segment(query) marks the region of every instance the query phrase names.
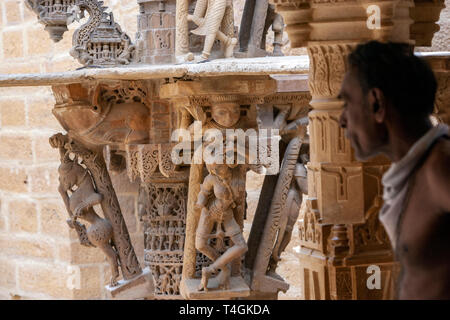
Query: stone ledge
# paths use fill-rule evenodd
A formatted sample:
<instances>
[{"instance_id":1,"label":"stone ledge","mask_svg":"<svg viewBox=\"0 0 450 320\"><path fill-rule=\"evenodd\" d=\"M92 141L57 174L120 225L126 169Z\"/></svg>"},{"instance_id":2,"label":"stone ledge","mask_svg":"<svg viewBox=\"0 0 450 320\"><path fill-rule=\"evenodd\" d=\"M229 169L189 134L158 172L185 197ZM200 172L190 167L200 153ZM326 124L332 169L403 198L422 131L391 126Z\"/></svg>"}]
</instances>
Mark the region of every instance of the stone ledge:
<instances>
[{"instance_id":1,"label":"stone ledge","mask_svg":"<svg viewBox=\"0 0 450 320\"><path fill-rule=\"evenodd\" d=\"M11 74L10 75L0 74L0 87L27 86L44 86L73 83L95 80L142 80L191 77L238 76L244 76L282 74L307 74L309 69L309 58L305 55L300 56L272 57L237 59L219 59L204 63L193 63L158 65L130 65L125 67L107 68L83 69L72 71L53 73Z\"/></svg>"}]
</instances>

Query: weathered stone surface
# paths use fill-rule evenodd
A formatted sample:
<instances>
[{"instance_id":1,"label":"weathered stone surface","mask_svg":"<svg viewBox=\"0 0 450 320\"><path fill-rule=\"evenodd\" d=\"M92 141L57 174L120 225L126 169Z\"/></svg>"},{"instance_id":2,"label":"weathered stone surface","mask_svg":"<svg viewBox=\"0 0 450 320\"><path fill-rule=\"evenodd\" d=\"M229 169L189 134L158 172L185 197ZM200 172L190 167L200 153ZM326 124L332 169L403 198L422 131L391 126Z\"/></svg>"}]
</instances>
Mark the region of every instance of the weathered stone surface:
<instances>
[{"instance_id":1,"label":"weathered stone surface","mask_svg":"<svg viewBox=\"0 0 450 320\"><path fill-rule=\"evenodd\" d=\"M4 191L22 193L26 193L28 189L28 185L29 181L26 170L21 168L18 168L10 166L7 167L2 165L0 168L0 175L3 179L0 179L0 190Z\"/></svg>"},{"instance_id":2,"label":"weathered stone surface","mask_svg":"<svg viewBox=\"0 0 450 320\"><path fill-rule=\"evenodd\" d=\"M109 79L124 80L132 80L139 79L143 80L173 77L179 78L186 77L204 77L230 75L242 76L247 75L290 74L307 74L309 59L305 56L292 56L290 57L275 57L243 59L218 59L208 63L197 64L164 65L152 66L126 67L116 68L94 69L86 69L74 71L56 73L38 74L4 75L0 76L0 87L5 86L40 86L71 83L90 79L105 80Z\"/></svg>"},{"instance_id":3,"label":"weathered stone surface","mask_svg":"<svg viewBox=\"0 0 450 320\"><path fill-rule=\"evenodd\" d=\"M25 161L31 161L32 159L31 138L18 135L19 136L13 135L15 136L5 135L0 135L0 160L18 160L22 162Z\"/></svg>"},{"instance_id":4,"label":"weathered stone surface","mask_svg":"<svg viewBox=\"0 0 450 320\"><path fill-rule=\"evenodd\" d=\"M46 295L61 299L70 299L74 298L73 291L68 284L71 279L72 274L67 267L69 266L59 265L55 265L53 262L45 264L37 263L28 263L18 266L18 287L22 290L27 292L46 294Z\"/></svg>"},{"instance_id":5,"label":"weathered stone surface","mask_svg":"<svg viewBox=\"0 0 450 320\"><path fill-rule=\"evenodd\" d=\"M11 201L8 206L9 210L9 220L10 230L14 232L19 232L36 233L38 230L38 218L37 211L35 203L27 201L22 200L20 201Z\"/></svg>"},{"instance_id":6,"label":"weathered stone surface","mask_svg":"<svg viewBox=\"0 0 450 320\"><path fill-rule=\"evenodd\" d=\"M25 103L24 99L16 98L18 99L4 98L0 100L0 110L1 120L0 127L17 126L24 126L26 121L25 110Z\"/></svg>"},{"instance_id":7,"label":"weathered stone surface","mask_svg":"<svg viewBox=\"0 0 450 320\"><path fill-rule=\"evenodd\" d=\"M8 289L14 288L16 285L16 263L14 260L1 258L0 261L0 287L2 287Z\"/></svg>"}]
</instances>

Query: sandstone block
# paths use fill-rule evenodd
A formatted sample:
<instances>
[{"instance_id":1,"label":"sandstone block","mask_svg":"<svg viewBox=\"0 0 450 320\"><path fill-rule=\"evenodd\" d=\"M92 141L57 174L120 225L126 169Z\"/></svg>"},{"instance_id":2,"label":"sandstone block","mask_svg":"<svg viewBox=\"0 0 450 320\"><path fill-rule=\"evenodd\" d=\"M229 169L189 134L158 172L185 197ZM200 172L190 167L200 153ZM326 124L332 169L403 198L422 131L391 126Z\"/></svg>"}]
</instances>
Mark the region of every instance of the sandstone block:
<instances>
[{"instance_id":1,"label":"sandstone block","mask_svg":"<svg viewBox=\"0 0 450 320\"><path fill-rule=\"evenodd\" d=\"M0 159L5 160L15 160L30 161L32 160L32 156L31 139L27 137L22 136L18 136L0 135Z\"/></svg>"},{"instance_id":2,"label":"sandstone block","mask_svg":"<svg viewBox=\"0 0 450 320\"><path fill-rule=\"evenodd\" d=\"M25 126L25 104L23 99L18 97L19 98L13 99L10 98L0 99L0 101L1 126Z\"/></svg>"},{"instance_id":3,"label":"sandstone block","mask_svg":"<svg viewBox=\"0 0 450 320\"><path fill-rule=\"evenodd\" d=\"M7 31L3 32L3 49L4 57L5 59L22 57L24 55L23 44L23 38L22 31Z\"/></svg>"},{"instance_id":4,"label":"sandstone block","mask_svg":"<svg viewBox=\"0 0 450 320\"><path fill-rule=\"evenodd\" d=\"M27 192L28 184L28 179L27 174L25 170L11 167L0 167L0 177L2 177L0 180L0 190L5 191L21 193Z\"/></svg>"},{"instance_id":5,"label":"sandstone block","mask_svg":"<svg viewBox=\"0 0 450 320\"><path fill-rule=\"evenodd\" d=\"M13 232L21 232L36 233L38 230L38 218L36 206L34 203L28 201L24 201L13 201L9 203L9 218L10 230Z\"/></svg>"}]
</instances>

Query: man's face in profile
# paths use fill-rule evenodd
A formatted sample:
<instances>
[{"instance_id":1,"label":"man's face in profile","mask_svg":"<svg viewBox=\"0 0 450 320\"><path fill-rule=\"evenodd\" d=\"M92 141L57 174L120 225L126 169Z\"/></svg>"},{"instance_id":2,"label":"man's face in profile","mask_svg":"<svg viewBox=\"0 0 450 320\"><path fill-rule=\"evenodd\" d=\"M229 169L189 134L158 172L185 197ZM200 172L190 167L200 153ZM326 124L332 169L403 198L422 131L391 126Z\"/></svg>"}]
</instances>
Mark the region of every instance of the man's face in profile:
<instances>
[{"instance_id":1,"label":"man's face in profile","mask_svg":"<svg viewBox=\"0 0 450 320\"><path fill-rule=\"evenodd\" d=\"M374 103L370 103L368 97L363 91L355 70L349 70L346 74L344 78L339 96L344 102L344 107L340 119L340 126L346 129L346 136L350 141L352 146L355 151L355 157L359 160L365 160L377 155L382 147L383 143L379 124L376 123L374 115Z\"/></svg>"}]
</instances>

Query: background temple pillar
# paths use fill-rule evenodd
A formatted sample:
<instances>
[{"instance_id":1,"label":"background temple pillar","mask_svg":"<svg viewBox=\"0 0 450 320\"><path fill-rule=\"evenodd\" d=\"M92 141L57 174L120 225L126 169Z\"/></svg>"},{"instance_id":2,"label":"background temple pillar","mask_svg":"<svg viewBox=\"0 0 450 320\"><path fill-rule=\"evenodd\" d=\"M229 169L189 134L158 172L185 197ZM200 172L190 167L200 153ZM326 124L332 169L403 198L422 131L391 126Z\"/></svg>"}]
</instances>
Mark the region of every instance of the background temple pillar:
<instances>
[{"instance_id":1,"label":"background temple pillar","mask_svg":"<svg viewBox=\"0 0 450 320\"><path fill-rule=\"evenodd\" d=\"M366 162L357 161L349 142L339 124L343 103L337 98L347 66L346 57L359 43L370 39L414 43L410 36L410 25L414 22L410 17L410 8L414 6L413 1L387 1L377 5L380 15L379 25L370 25L371 13L367 9L370 4L322 3L312 1L293 3L274 0L278 11L286 17L287 31L294 46L307 46L310 62L309 85L312 97L311 104L313 110L309 113L310 125L310 162L308 166L308 196L305 210L300 213L300 262L304 299L392 299L396 269L389 241L378 219L378 212L382 204L381 176L390 165L386 158L378 157ZM381 274L381 288L368 288L367 279L372 273L371 265Z\"/></svg>"}]
</instances>

